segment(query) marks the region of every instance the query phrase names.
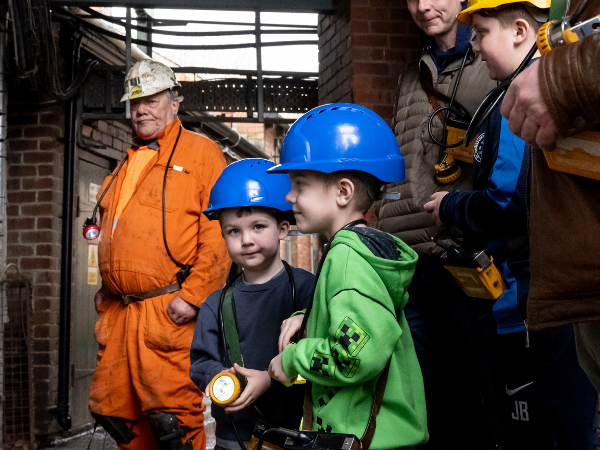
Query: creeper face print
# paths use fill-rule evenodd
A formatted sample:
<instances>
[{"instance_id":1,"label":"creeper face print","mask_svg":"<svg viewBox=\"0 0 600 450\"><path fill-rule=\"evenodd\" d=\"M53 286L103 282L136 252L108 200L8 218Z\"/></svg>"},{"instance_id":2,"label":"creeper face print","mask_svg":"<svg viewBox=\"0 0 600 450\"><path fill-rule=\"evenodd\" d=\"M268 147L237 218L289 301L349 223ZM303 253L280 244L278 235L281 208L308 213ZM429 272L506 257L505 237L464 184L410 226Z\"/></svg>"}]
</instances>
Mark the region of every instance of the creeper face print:
<instances>
[{"instance_id":1,"label":"creeper face print","mask_svg":"<svg viewBox=\"0 0 600 450\"><path fill-rule=\"evenodd\" d=\"M370 338L369 334L359 326L350 318L346 317L341 323L336 332L335 337L345 349L350 356L355 356L359 353Z\"/></svg>"},{"instance_id":2,"label":"creeper face print","mask_svg":"<svg viewBox=\"0 0 600 450\"><path fill-rule=\"evenodd\" d=\"M336 368L332 357L329 355L321 353L322 352L315 351L312 358L310 370L316 372L325 377L334 378Z\"/></svg>"}]
</instances>

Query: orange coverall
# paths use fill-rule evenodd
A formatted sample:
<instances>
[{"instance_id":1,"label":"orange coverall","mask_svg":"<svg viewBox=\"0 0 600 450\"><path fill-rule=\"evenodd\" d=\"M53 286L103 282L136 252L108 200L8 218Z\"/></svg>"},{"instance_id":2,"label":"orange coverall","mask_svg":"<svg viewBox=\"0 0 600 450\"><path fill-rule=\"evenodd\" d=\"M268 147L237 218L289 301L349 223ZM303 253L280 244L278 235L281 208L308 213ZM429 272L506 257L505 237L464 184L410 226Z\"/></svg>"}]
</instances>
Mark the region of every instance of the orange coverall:
<instances>
[{"instance_id":1,"label":"orange coverall","mask_svg":"<svg viewBox=\"0 0 600 450\"><path fill-rule=\"evenodd\" d=\"M165 202L166 235L170 252L180 263L193 265L191 273L178 292L164 295L124 305L120 295L140 293L174 283L179 269L169 258L163 241L162 214L163 179L166 165L174 145L181 124L178 118L158 134L159 149L141 173L136 189L121 215L111 238L111 229L128 163L124 165L100 204L101 228L99 243L99 266L103 285L114 294L98 306L99 319L94 330L99 346L96 371L91 384L89 404L91 412L127 419L137 437L122 449L157 449L146 415L157 412L170 412L177 416L180 426L189 430L183 441L193 437L193 450L204 450L205 442L202 394L189 378L190 360L189 352L195 325L195 319L183 325L176 325L167 314L168 303L177 295L191 304L199 306L212 291L223 287L231 264L218 223L209 221L201 212L207 207L211 188L226 165L221 149L207 138L183 129L168 171ZM99 192L100 197L110 179L108 175ZM129 149L129 159L136 149ZM185 169L175 171L174 166Z\"/></svg>"}]
</instances>

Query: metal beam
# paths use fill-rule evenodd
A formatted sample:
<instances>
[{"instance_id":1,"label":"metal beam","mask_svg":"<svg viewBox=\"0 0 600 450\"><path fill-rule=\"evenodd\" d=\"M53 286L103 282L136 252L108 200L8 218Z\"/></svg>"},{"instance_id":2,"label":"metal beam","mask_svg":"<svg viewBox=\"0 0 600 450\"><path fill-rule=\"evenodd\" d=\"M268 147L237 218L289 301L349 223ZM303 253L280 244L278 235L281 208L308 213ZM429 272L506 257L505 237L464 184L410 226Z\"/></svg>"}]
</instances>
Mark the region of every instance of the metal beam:
<instances>
[{"instance_id":1,"label":"metal beam","mask_svg":"<svg viewBox=\"0 0 600 450\"><path fill-rule=\"evenodd\" d=\"M210 115L200 116L179 115L178 116L182 123L187 124L192 124L213 122L232 123L259 123L257 118L222 116L214 116ZM82 120L126 120L124 114L114 113L109 114L92 112L93 113L82 113ZM295 122L296 118L273 118L265 117L262 123L267 124L289 124Z\"/></svg>"},{"instance_id":2,"label":"metal beam","mask_svg":"<svg viewBox=\"0 0 600 450\"><path fill-rule=\"evenodd\" d=\"M51 4L55 5L74 6L85 6L90 7L94 6L103 7L109 6L118 7L149 8L188 9L203 10L232 10L239 11L243 10L254 11L258 9L262 11L287 12L316 12L325 13L333 10L333 0L51 0Z\"/></svg>"}]
</instances>

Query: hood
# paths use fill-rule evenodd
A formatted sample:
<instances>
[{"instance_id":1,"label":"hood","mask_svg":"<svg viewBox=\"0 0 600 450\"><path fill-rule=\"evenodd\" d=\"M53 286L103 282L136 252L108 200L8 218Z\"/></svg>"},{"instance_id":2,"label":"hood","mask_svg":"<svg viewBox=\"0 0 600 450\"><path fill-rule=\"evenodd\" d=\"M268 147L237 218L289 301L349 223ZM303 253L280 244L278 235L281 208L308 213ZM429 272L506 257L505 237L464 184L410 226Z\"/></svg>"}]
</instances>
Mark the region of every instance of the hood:
<instances>
[{"instance_id":1,"label":"hood","mask_svg":"<svg viewBox=\"0 0 600 450\"><path fill-rule=\"evenodd\" d=\"M387 233L372 228L362 227L354 227L350 229L338 231L331 245L331 249L338 245L345 245L350 247L369 263L381 280L394 304L386 306L397 310L404 306L408 300L407 290L412 280L418 256L412 249L401 240ZM357 290L369 295L369 286L356 286ZM385 299L374 299L379 302Z\"/></svg>"}]
</instances>

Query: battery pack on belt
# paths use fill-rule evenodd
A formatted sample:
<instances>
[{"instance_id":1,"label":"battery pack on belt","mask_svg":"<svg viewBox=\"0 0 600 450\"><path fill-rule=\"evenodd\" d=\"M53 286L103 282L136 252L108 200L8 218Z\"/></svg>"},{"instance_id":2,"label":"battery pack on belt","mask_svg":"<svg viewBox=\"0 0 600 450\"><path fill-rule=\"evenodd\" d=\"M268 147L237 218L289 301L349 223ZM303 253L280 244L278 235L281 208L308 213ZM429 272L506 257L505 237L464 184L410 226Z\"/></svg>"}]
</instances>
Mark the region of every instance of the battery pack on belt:
<instances>
[{"instance_id":1,"label":"battery pack on belt","mask_svg":"<svg viewBox=\"0 0 600 450\"><path fill-rule=\"evenodd\" d=\"M447 142L450 143L460 142L464 140L469 123L453 119L449 117L446 121L447 138ZM450 147L446 149L446 152L456 160L458 160L472 164L473 162L474 147L476 140L475 138L469 146L462 145L455 147Z\"/></svg>"},{"instance_id":2,"label":"battery pack on belt","mask_svg":"<svg viewBox=\"0 0 600 450\"><path fill-rule=\"evenodd\" d=\"M493 262L493 258L487 255L485 251L481 250L472 250L450 246L446 252L441 256L440 260L445 268L449 270L457 282L466 294L471 297L494 300L498 299L506 288L505 284L498 270Z\"/></svg>"}]
</instances>

